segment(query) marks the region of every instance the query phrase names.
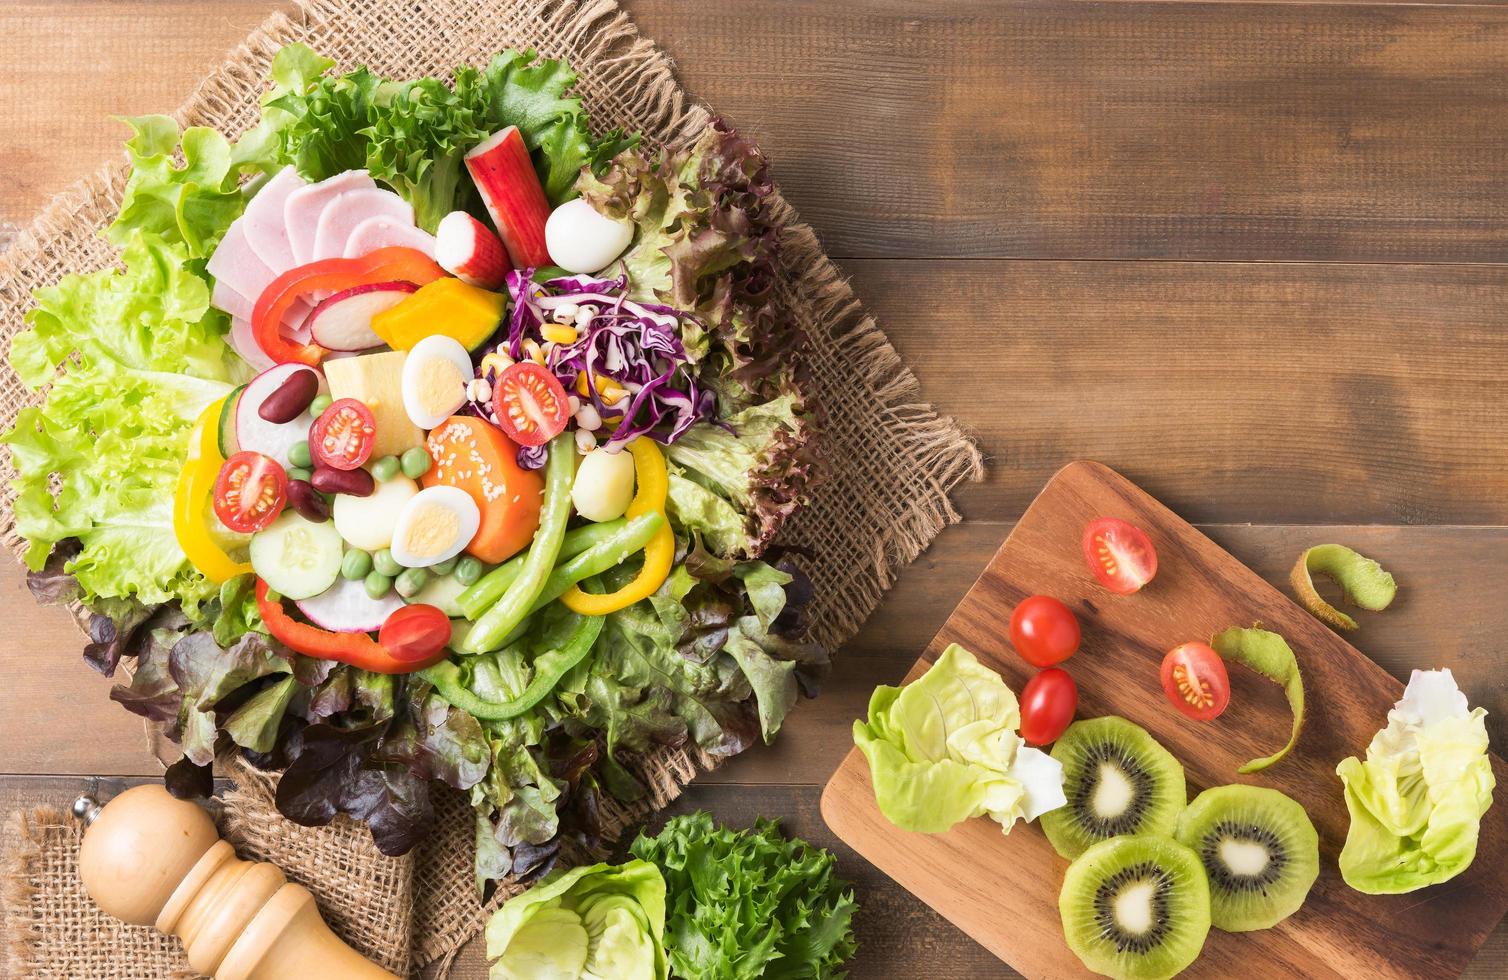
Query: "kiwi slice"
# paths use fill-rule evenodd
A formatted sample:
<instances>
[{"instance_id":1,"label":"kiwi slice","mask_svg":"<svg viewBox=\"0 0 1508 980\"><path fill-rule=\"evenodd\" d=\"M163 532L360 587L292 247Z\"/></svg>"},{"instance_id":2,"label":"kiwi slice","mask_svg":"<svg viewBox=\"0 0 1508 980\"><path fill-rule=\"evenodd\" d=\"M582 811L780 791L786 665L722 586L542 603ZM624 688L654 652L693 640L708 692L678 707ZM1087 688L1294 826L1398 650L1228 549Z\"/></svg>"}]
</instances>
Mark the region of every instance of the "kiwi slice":
<instances>
[{"instance_id":1,"label":"kiwi slice","mask_svg":"<svg viewBox=\"0 0 1508 980\"><path fill-rule=\"evenodd\" d=\"M1172 836L1187 799L1184 771L1178 761L1142 727L1116 715L1075 722L1057 741L1050 755L1063 765L1066 805L1041 816L1041 826L1058 853L1071 860L1102 840L1123 835Z\"/></svg>"},{"instance_id":2,"label":"kiwi slice","mask_svg":"<svg viewBox=\"0 0 1508 980\"><path fill-rule=\"evenodd\" d=\"M1303 806L1277 790L1243 785L1229 785L1205 790L1183 811L1176 833L1177 839L1198 854L1208 878L1211 901L1211 920L1215 926L1230 933L1269 928L1300 909L1319 872L1318 835Z\"/></svg>"},{"instance_id":3,"label":"kiwi slice","mask_svg":"<svg viewBox=\"0 0 1508 980\"><path fill-rule=\"evenodd\" d=\"M1060 914L1067 944L1090 971L1125 980L1160 980L1172 977L1198 958L1210 927L1210 891L1197 854L1171 838L1135 836L1112 838L1089 847L1068 867L1060 895Z\"/></svg>"}]
</instances>

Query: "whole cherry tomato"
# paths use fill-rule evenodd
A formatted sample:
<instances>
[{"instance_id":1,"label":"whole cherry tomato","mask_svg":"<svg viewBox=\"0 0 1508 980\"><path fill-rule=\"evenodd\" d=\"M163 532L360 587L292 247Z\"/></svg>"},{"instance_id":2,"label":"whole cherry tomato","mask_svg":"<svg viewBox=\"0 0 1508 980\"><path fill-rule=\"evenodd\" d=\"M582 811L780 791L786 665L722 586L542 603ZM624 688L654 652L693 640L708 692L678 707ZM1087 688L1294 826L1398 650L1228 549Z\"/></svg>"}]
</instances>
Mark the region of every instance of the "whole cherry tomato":
<instances>
[{"instance_id":1,"label":"whole cherry tomato","mask_svg":"<svg viewBox=\"0 0 1508 980\"><path fill-rule=\"evenodd\" d=\"M1017 652L1029 663L1038 667L1048 667L1066 660L1078 649L1081 637L1080 626L1072 611L1062 602L1050 596L1035 595L1027 598L1017 605L1010 619L1010 639Z\"/></svg>"},{"instance_id":2,"label":"whole cherry tomato","mask_svg":"<svg viewBox=\"0 0 1508 980\"><path fill-rule=\"evenodd\" d=\"M1072 722L1077 707L1077 691L1075 683L1067 672L1061 668L1054 667L1040 671L1028 682L1021 695L1021 736L1028 744L1041 746L1055 741Z\"/></svg>"},{"instance_id":3,"label":"whole cherry tomato","mask_svg":"<svg viewBox=\"0 0 1508 980\"><path fill-rule=\"evenodd\" d=\"M450 642L451 624L445 613L436 606L421 603L403 606L390 614L379 630L378 643L396 660L402 662L419 662L431 658Z\"/></svg>"}]
</instances>

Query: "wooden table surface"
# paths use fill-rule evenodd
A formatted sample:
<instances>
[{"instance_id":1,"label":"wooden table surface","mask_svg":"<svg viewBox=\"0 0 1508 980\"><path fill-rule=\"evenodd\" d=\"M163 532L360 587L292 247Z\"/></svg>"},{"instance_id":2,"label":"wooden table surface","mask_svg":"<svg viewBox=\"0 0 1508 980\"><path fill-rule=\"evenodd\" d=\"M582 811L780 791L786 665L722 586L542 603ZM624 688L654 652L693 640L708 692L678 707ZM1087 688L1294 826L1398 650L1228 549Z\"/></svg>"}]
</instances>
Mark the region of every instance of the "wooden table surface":
<instances>
[{"instance_id":1,"label":"wooden table surface","mask_svg":"<svg viewBox=\"0 0 1508 980\"><path fill-rule=\"evenodd\" d=\"M1415 666L1449 666L1487 718L1495 747L1508 747L1508 400L1499 377L1508 361L1508 8L1488 4L1077 2L1002 3L995 0L627 0L642 29L675 56L684 85L761 141L781 183L920 378L927 397L972 428L989 460L987 479L957 495L967 522L946 532L901 579L866 629L840 653L828 691L796 712L778 741L696 782L685 801L735 823L780 814L791 831L835 847L816 812L819 789L849 746L848 728L875 684L898 681L1045 480L1066 460L1090 456L1118 468L1276 584L1304 546L1339 540L1381 560L1403 583L1396 607L1366 619L1354 643L1401 679ZM10 0L0 7L0 55L7 97L0 105L0 243L52 194L114 152L122 133L106 116L171 109L203 69L278 5L272 0ZM32 604L17 566L7 560L0 575L7 624L0 634L0 807L71 799L87 775L151 776L138 721L106 700L107 683L78 662L79 640L65 614ZM989 978L1014 975L975 944L839 846L863 904L854 977ZM1499 927L1467 975L1508 975L1508 927ZM482 957L471 949L455 975L484 977Z\"/></svg>"}]
</instances>

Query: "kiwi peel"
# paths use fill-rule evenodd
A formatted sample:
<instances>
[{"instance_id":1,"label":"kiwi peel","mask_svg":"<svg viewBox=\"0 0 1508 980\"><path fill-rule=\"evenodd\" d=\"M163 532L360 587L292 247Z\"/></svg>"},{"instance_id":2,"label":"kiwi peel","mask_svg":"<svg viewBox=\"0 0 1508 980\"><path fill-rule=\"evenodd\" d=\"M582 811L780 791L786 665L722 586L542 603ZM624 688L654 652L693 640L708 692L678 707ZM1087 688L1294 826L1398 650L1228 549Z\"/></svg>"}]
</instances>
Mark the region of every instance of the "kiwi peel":
<instances>
[{"instance_id":1,"label":"kiwi peel","mask_svg":"<svg viewBox=\"0 0 1508 980\"><path fill-rule=\"evenodd\" d=\"M1313 582L1313 575L1318 574L1332 579L1342 588L1346 601L1362 609L1380 611L1387 608L1396 596L1397 588L1394 578L1378 562L1340 544L1324 544L1309 548L1300 556L1290 575L1290 581L1297 596L1306 609L1322 621L1335 628L1347 631L1359 629L1356 620L1328 603L1317 591Z\"/></svg>"},{"instance_id":2,"label":"kiwi peel","mask_svg":"<svg viewBox=\"0 0 1508 980\"><path fill-rule=\"evenodd\" d=\"M1126 980L1166 980L1190 965L1200 954L1210 927L1210 887L1200 861L1195 852L1169 837L1123 836L1099 842L1083 852L1067 869L1060 894L1059 906L1066 943L1087 968L1101 974Z\"/></svg>"},{"instance_id":3,"label":"kiwi peel","mask_svg":"<svg viewBox=\"0 0 1508 980\"><path fill-rule=\"evenodd\" d=\"M1171 837L1188 798L1183 766L1144 729L1119 716L1107 716L1076 722L1058 739L1050 755L1063 766L1066 805L1041 815L1042 829L1059 854L1071 860L1101 841L1126 834Z\"/></svg>"},{"instance_id":4,"label":"kiwi peel","mask_svg":"<svg viewBox=\"0 0 1508 980\"><path fill-rule=\"evenodd\" d=\"M1277 790L1245 785L1230 785L1205 790L1185 809L1179 821L1175 838L1198 855L1208 879L1211 924L1229 933L1269 928L1300 909L1319 873L1318 835L1303 806Z\"/></svg>"},{"instance_id":5,"label":"kiwi peel","mask_svg":"<svg viewBox=\"0 0 1508 980\"><path fill-rule=\"evenodd\" d=\"M1295 747L1304 723L1304 686L1295 655L1281 635L1258 627L1228 629L1212 638L1211 645L1223 658L1243 664L1278 684L1284 689L1293 714L1290 738L1285 746L1272 755L1251 760L1239 767L1238 772L1247 774L1264 769L1283 759Z\"/></svg>"}]
</instances>

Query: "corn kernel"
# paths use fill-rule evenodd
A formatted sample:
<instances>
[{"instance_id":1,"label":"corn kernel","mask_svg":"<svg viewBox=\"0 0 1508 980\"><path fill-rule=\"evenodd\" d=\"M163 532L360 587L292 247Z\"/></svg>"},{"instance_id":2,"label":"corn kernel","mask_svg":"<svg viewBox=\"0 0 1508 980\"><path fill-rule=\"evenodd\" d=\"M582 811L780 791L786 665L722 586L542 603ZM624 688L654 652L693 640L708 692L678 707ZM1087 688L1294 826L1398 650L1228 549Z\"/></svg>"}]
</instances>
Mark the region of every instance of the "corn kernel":
<instances>
[{"instance_id":1,"label":"corn kernel","mask_svg":"<svg viewBox=\"0 0 1508 980\"><path fill-rule=\"evenodd\" d=\"M538 343L530 339L523 341L523 347L525 355L530 359L541 365L545 365L545 355L543 350Z\"/></svg>"},{"instance_id":2,"label":"corn kernel","mask_svg":"<svg viewBox=\"0 0 1508 980\"><path fill-rule=\"evenodd\" d=\"M545 340L556 344L569 345L575 343L578 336L577 332L572 326L553 324L547 324L541 328L541 334Z\"/></svg>"},{"instance_id":3,"label":"corn kernel","mask_svg":"<svg viewBox=\"0 0 1508 980\"><path fill-rule=\"evenodd\" d=\"M484 375L488 370L492 370L495 374L499 375L514 363L511 357L500 351L495 351L484 356L481 363L481 370Z\"/></svg>"}]
</instances>

